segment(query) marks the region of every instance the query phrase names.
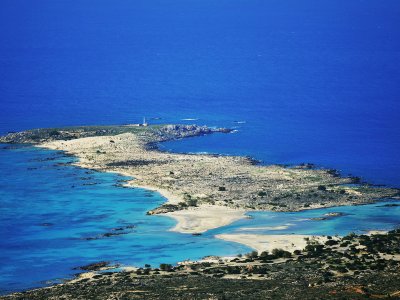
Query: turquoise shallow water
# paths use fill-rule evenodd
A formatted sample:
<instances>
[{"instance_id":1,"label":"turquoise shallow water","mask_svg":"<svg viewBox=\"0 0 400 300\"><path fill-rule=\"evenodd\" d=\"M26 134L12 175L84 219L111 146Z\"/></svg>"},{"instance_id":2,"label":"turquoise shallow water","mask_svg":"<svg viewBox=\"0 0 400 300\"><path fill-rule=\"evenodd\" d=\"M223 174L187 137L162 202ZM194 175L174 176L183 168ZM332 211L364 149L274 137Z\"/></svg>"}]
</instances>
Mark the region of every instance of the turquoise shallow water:
<instances>
[{"instance_id":1,"label":"turquoise shallow water","mask_svg":"<svg viewBox=\"0 0 400 300\"><path fill-rule=\"evenodd\" d=\"M138 122L145 116L153 123L194 123L238 128L238 134L212 136L165 144L165 149L187 152L212 152L250 155L267 163L293 164L309 162L359 176L372 183L400 186L400 129L398 96L400 92L400 1L361 0L353 1L303 0L260 1L256 0L151 0L91 1L22 1L2 0L0 12L0 123L0 133L35 128L87 124L114 124ZM194 258L207 254L227 254L244 250L242 246L211 240L212 232L200 237L196 237L167 233L174 221L160 217L146 217L144 212L164 201L159 195L141 190L126 190L112 186L122 177L109 174L86 174L85 170L54 165L67 159L53 152L24 148L13 151L0 151L0 290L7 291L41 285L41 281L70 275L74 266L102 259L114 259L124 263L141 264L145 262L175 261L189 255ZM244 220L217 231L235 231L254 222L258 226L294 223L287 232L342 232L370 227L385 228L394 225L399 215L396 208L369 207L357 207L356 213L322 222L294 220L324 211L287 214L256 213L254 220ZM130 234L101 240L83 241L78 238L104 233L115 227L132 223L137 226ZM48 157L58 157L49 161L31 161ZM37 224L54 223L50 227ZM92 181L97 185L82 185Z\"/></svg>"},{"instance_id":2,"label":"turquoise shallow water","mask_svg":"<svg viewBox=\"0 0 400 300\"><path fill-rule=\"evenodd\" d=\"M294 234L317 235L345 235L351 232L360 234L364 234L371 230L390 230L400 225L400 206L392 206L400 203L400 202L388 199L377 203L359 206L350 206L334 207L322 209L308 210L297 212L251 212L247 214L253 218L241 220L227 226L210 231L209 234L230 233L269 234ZM339 216L329 216L328 213L339 213Z\"/></svg>"},{"instance_id":3,"label":"turquoise shallow water","mask_svg":"<svg viewBox=\"0 0 400 300\"><path fill-rule=\"evenodd\" d=\"M157 193L139 189L128 189L115 186L118 182L127 178L114 174L100 173L61 164L73 161L71 157L66 157L58 152L38 149L31 147L21 147L11 150L0 150L0 288L1 293L44 285L46 280L55 281L59 278L66 278L77 272L71 268L103 260L129 265L143 266L146 262L156 267L161 263L173 263L187 259L197 259L207 255L230 255L248 251L247 247L214 239L211 235L197 236L168 232L176 221L166 217L145 215L147 211L166 201ZM84 238L96 238L103 234L119 232L112 229L135 226L124 230L127 234L92 240Z\"/></svg>"},{"instance_id":4,"label":"turquoise shallow water","mask_svg":"<svg viewBox=\"0 0 400 300\"><path fill-rule=\"evenodd\" d=\"M209 231L201 236L195 236L169 232L176 222L168 217L145 215L147 211L166 201L157 193L140 189L122 188L117 185L128 178L115 174L95 172L69 165L75 159L58 152L23 146L11 147L0 144L0 275L0 292L3 293L46 285L69 277L78 272L72 268L90 263L105 260L124 265L142 266L146 263L156 266L161 263L174 263L187 259L196 259L209 255L233 255L250 251L249 247L216 239L213 235L221 233L312 234L345 234L352 231L361 232L373 229L390 229L400 225L400 207L385 207L386 202L364 206L331 208L292 213L260 212L251 212L252 219L244 219L224 227ZM329 212L342 212L343 216L317 221L310 218L322 217ZM103 234L121 232L126 234L100 238ZM275 226L286 226L286 229L274 230Z\"/></svg>"}]
</instances>

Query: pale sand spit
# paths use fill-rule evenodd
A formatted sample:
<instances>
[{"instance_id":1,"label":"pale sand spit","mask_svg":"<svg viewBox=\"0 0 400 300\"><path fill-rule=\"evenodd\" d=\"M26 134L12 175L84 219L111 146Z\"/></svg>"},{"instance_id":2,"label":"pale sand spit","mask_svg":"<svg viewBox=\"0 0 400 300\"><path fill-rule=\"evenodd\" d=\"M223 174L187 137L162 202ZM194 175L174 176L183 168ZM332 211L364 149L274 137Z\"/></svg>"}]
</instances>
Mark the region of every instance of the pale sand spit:
<instances>
[{"instance_id":1,"label":"pale sand spit","mask_svg":"<svg viewBox=\"0 0 400 300\"><path fill-rule=\"evenodd\" d=\"M313 240L318 242L323 243L328 239L322 236L300 235L272 235L250 234L220 234L215 236L217 238L246 245L254 249L258 252L267 251L271 252L273 249L277 248L292 252L295 250L300 250L304 249L307 244L307 240Z\"/></svg>"},{"instance_id":2,"label":"pale sand spit","mask_svg":"<svg viewBox=\"0 0 400 300\"><path fill-rule=\"evenodd\" d=\"M178 222L176 226L170 230L183 233L201 233L206 231L212 229L227 225L237 220L245 218L246 210L237 209L233 209L228 207L214 206L209 206L205 205L199 207L178 211L166 213L165 215L174 218Z\"/></svg>"}]
</instances>

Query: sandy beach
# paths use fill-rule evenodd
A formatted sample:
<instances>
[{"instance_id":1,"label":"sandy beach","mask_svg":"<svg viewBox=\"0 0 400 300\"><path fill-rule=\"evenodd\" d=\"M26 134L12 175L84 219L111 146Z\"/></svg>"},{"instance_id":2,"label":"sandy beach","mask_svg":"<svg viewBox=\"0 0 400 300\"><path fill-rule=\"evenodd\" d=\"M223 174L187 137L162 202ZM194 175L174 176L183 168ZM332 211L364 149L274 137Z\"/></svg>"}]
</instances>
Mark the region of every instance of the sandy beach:
<instances>
[{"instance_id":1,"label":"sandy beach","mask_svg":"<svg viewBox=\"0 0 400 300\"><path fill-rule=\"evenodd\" d=\"M148 214L163 214L176 220L178 224L170 230L185 233L200 233L229 224L244 217L246 212L257 210L280 211L294 211L331 206L369 203L377 199L396 194L397 190L386 188L377 188L366 185L343 185L354 182L352 178L340 177L335 170L313 169L306 165L292 168L274 165L264 166L255 164L254 160L247 157L172 153L159 151L156 144L164 141L215 133L230 132L225 129L211 129L205 126L187 125L170 125L142 127L141 126L93 126L56 129L42 129L10 134L0 139L1 142L32 143L36 146L65 152L78 158L76 166L100 171L117 173L133 178L123 185L129 187L138 187L158 192L166 198L166 203L148 212ZM216 236L222 239L242 243L260 251L279 247L290 250L303 248L305 244L304 236L265 236L246 234Z\"/></svg>"},{"instance_id":2,"label":"sandy beach","mask_svg":"<svg viewBox=\"0 0 400 300\"><path fill-rule=\"evenodd\" d=\"M302 250L307 244L307 240L315 241L323 243L328 239L322 236L298 235L271 235L249 234L221 234L214 237L228 241L244 244L254 249L259 253L266 251L270 252L274 249L282 249L291 252L295 250Z\"/></svg>"},{"instance_id":3,"label":"sandy beach","mask_svg":"<svg viewBox=\"0 0 400 300\"><path fill-rule=\"evenodd\" d=\"M245 210L237 209L232 209L227 207L209 206L201 206L199 207L193 208L186 210L171 212L165 214L166 216L174 218L178 222L176 226L170 230L183 233L201 233L206 231L212 229L227 225L237 220L245 218Z\"/></svg>"}]
</instances>

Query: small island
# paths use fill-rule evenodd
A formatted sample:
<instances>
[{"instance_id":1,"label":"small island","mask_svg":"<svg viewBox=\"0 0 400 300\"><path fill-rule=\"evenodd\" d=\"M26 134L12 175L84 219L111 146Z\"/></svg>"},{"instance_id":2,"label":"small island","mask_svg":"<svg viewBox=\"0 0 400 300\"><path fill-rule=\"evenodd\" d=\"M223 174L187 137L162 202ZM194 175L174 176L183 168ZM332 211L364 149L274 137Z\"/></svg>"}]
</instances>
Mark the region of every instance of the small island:
<instances>
[{"instance_id":1,"label":"small island","mask_svg":"<svg viewBox=\"0 0 400 300\"><path fill-rule=\"evenodd\" d=\"M276 165L261 165L251 158L247 157L199 154L180 154L160 151L157 146L161 142L218 133L223 134L231 133L231 129L192 125L151 125L147 126L129 125L103 126L86 126L30 130L16 133L12 133L0 138L0 143L28 143L40 147L61 151L78 158L76 165L85 168L106 172L113 172L132 177L125 185L129 187L140 187L157 191L168 200L163 205L148 212L148 214L165 214L176 219L179 223L173 230L185 233L198 234L230 223L244 217L246 212L256 210L285 211L294 211L344 205L356 205L370 203L379 199L399 196L399 190L385 187L378 187L359 183L359 178L349 177L341 177L335 169L318 169L308 164L291 167Z\"/></svg>"},{"instance_id":2,"label":"small island","mask_svg":"<svg viewBox=\"0 0 400 300\"><path fill-rule=\"evenodd\" d=\"M337 170L316 168L309 164L297 166L263 165L249 157L201 154L180 154L161 151L157 145L162 142L211 134L229 134L231 129L191 125L116 125L112 126L86 126L29 130L0 137L0 143L25 144L61 151L78 159L74 164L80 167L105 172L119 173L132 178L123 183L123 187L138 187L156 191L166 198L166 202L146 214L162 214L177 220L177 225L171 230L198 235L208 230L227 225L246 216L246 212L259 210L280 211L296 211L334 206L367 204L385 198L399 198L399 189L360 183L358 178L341 176ZM275 296L281 298L307 292L305 298L321 297L328 292L333 298L349 296L362 298L370 293L397 295L399 287L390 283L397 278L400 255L398 251L399 230L388 233L342 237L331 237L296 235L222 234L214 237L244 244L258 251L232 258L209 258L202 261L181 263L177 266L163 265L158 268L148 266L144 268L127 267L121 272L107 271L110 267L106 261L80 267L84 271L89 271L64 284L7 296L3 299L85 299L93 295L94 299L150 299L159 299L161 290L168 287L164 299L172 299L177 295L202 299L212 297L234 299L246 298L250 294L255 297ZM370 287L364 283L374 281L374 277L386 283ZM341 217L341 213L333 212L321 218ZM290 286L290 293L284 290ZM188 290L188 286L193 286L193 290Z\"/></svg>"}]
</instances>

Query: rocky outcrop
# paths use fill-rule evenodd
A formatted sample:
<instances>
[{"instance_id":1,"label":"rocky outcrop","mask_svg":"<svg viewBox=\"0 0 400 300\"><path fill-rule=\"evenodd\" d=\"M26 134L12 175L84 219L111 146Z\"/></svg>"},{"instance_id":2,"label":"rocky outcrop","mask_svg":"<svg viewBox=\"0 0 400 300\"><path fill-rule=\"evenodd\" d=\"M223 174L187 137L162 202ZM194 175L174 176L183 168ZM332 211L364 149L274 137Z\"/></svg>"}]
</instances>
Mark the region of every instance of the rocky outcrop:
<instances>
[{"instance_id":1,"label":"rocky outcrop","mask_svg":"<svg viewBox=\"0 0 400 300\"><path fill-rule=\"evenodd\" d=\"M217 132L226 133L231 132L231 129L221 128L211 128L206 126L190 125L157 125L145 127L129 125L117 125L115 126L87 126L60 128L52 128L36 129L19 132L13 132L1 137L0 138L0 143L25 144L23 143L36 144L59 140L69 140L87 137L100 136L111 136L126 133L140 134L146 140L151 143L197 136L209 134Z\"/></svg>"}]
</instances>

